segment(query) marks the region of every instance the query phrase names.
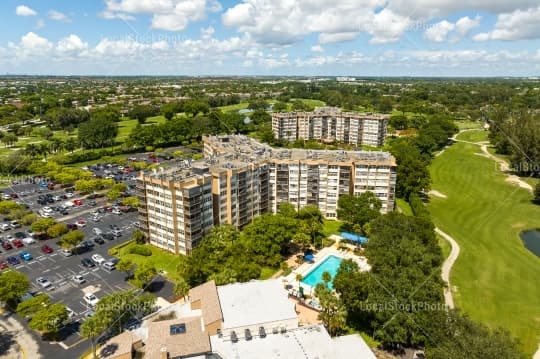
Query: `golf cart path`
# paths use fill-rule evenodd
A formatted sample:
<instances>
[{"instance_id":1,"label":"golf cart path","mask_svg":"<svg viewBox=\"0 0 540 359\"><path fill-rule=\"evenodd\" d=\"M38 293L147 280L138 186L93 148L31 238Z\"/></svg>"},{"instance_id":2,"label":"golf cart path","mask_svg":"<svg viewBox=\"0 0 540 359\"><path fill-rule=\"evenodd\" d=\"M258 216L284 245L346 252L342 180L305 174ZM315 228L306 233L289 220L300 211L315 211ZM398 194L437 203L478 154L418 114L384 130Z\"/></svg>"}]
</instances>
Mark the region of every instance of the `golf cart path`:
<instances>
[{"instance_id":1,"label":"golf cart path","mask_svg":"<svg viewBox=\"0 0 540 359\"><path fill-rule=\"evenodd\" d=\"M435 232L448 242L450 243L451 247L451 251L449 255L444 262L442 266L442 271L441 275L443 280L447 286L444 291L444 295L445 303L450 309L454 309L455 307L453 299L452 289L450 281L450 273L453 266L459 255L460 251L460 247L456 241L449 235L438 228L435 228Z\"/></svg>"}]
</instances>

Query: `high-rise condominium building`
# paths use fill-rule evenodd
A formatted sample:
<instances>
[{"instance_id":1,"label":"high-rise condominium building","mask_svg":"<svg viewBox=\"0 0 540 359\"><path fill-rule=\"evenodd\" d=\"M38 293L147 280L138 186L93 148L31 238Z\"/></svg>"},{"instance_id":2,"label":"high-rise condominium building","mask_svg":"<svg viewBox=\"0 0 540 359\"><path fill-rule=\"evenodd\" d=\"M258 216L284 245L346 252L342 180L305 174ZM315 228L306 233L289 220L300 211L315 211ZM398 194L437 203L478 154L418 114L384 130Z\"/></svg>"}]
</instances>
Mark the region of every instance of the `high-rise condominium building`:
<instances>
[{"instance_id":1,"label":"high-rise condominium building","mask_svg":"<svg viewBox=\"0 0 540 359\"><path fill-rule=\"evenodd\" d=\"M336 218L337 200L342 193L358 195L366 191L372 191L383 202L383 212L394 209L396 166L394 158L388 153L359 151L324 151L275 149L242 135L204 137L204 159L196 161L182 161L169 168L141 174L138 179L138 193L140 200L140 223L152 244L175 253L189 254L206 233L215 225L228 224L241 227L249 223L256 217L266 212L276 212L280 203L291 203L298 209L308 205L317 205L326 218Z\"/></svg>"},{"instance_id":2,"label":"high-rise condominium building","mask_svg":"<svg viewBox=\"0 0 540 359\"><path fill-rule=\"evenodd\" d=\"M275 138L289 141L302 140L309 140L313 139L328 142L337 141L358 146L362 145L375 146L382 146L384 143L389 116L381 114L375 114L344 112L337 108L329 107L323 107L311 112L274 113L272 116L272 127Z\"/></svg>"}]
</instances>

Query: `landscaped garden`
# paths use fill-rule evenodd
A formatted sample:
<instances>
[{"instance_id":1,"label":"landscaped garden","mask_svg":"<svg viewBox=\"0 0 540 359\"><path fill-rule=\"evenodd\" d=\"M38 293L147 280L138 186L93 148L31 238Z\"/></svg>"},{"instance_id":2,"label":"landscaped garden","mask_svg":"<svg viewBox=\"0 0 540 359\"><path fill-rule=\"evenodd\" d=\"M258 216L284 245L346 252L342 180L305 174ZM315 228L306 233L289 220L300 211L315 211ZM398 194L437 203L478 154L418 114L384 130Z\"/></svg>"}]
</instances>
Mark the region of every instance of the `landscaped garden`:
<instances>
[{"instance_id":1,"label":"landscaped garden","mask_svg":"<svg viewBox=\"0 0 540 359\"><path fill-rule=\"evenodd\" d=\"M429 207L434 222L440 229L454 237L461 247L461 252L452 270L451 283L455 286L454 297L457 306L474 319L492 326L499 326L507 329L520 340L525 351L531 354L538 348L540 328L540 307L538 303L540 291L537 281L540 276L540 259L524 248L519 236L521 230L540 227L540 207L531 203L531 193L505 181L506 175L499 171L493 160L476 154L481 152L477 144L455 143L433 161L431 168L432 188L444 194L447 198L432 197ZM483 132L464 132L457 139L472 140L484 140Z\"/></svg>"}]
</instances>

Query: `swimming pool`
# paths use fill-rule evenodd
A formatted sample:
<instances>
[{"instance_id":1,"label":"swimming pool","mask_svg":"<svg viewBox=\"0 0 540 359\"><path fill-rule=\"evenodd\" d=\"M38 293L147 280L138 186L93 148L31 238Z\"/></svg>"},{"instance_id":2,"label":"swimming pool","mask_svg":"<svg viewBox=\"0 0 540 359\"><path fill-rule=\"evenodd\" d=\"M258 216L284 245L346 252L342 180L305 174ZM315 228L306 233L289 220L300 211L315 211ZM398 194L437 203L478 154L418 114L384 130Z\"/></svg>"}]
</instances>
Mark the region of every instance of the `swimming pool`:
<instances>
[{"instance_id":1,"label":"swimming pool","mask_svg":"<svg viewBox=\"0 0 540 359\"><path fill-rule=\"evenodd\" d=\"M315 287L318 283L323 282L322 275L325 272L329 272L333 280L339 268L342 258L333 255L329 255L325 260L320 263L305 276L301 281L303 283ZM329 286L332 290L333 288L332 281L330 281Z\"/></svg>"}]
</instances>

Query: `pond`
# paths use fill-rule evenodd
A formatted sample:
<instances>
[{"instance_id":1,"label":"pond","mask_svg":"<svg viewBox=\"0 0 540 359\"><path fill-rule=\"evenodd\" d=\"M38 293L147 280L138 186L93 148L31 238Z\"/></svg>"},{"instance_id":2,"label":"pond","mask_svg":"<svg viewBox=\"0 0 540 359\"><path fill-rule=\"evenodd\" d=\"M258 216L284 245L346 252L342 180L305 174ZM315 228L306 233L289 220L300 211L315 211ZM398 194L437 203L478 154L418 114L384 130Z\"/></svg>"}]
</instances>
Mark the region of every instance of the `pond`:
<instances>
[{"instance_id":1,"label":"pond","mask_svg":"<svg viewBox=\"0 0 540 359\"><path fill-rule=\"evenodd\" d=\"M535 229L531 229L533 230L526 230L521 232L520 235L521 238L524 243L525 247L534 254L539 257L540 257L540 231Z\"/></svg>"}]
</instances>

